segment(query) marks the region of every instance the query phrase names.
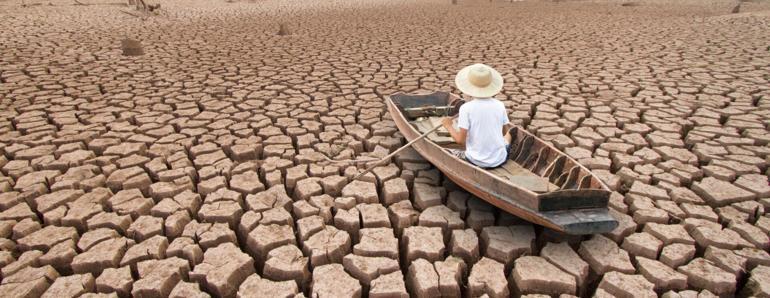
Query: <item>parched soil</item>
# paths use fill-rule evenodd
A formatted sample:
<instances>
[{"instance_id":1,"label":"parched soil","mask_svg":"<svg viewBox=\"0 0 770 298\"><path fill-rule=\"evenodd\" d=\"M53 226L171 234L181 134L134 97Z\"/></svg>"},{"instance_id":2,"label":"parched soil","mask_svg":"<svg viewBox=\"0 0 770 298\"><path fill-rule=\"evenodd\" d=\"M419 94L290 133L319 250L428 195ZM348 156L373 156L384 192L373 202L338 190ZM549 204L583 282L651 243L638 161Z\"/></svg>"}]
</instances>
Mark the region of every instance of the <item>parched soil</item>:
<instances>
[{"instance_id":1,"label":"parched soil","mask_svg":"<svg viewBox=\"0 0 770 298\"><path fill-rule=\"evenodd\" d=\"M0 293L9 297L143 296L162 297L295 297L399 297L561 295L610 297L770 295L770 184L770 3L760 0L736 3L731 1L513 1L451 0L164 1L158 13L143 15L119 2L59 1L0 1ZM396 92L456 91L452 79L459 68L477 62L489 64L504 74L505 88L497 98L505 102L511 120L550 142L593 170L613 191L609 206L621 225L610 233L583 237L563 235L515 218L458 188L414 151L406 151L358 181L350 181L366 165L330 163L325 159L379 158L405 144L384 106L384 97ZM123 55L124 39L141 44Z\"/></svg>"}]
</instances>

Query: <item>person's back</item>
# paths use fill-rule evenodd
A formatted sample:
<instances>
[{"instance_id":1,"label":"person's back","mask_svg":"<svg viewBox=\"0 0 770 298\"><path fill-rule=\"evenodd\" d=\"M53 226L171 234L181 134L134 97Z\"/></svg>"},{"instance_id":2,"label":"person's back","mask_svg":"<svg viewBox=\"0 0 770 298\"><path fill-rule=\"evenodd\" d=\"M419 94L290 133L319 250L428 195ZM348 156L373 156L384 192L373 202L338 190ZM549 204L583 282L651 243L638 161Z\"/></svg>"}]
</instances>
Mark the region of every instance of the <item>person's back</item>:
<instances>
[{"instance_id":1,"label":"person's back","mask_svg":"<svg viewBox=\"0 0 770 298\"><path fill-rule=\"evenodd\" d=\"M461 106L458 117L457 128L452 125L452 119L448 117L444 119L444 126L458 144L465 145L465 151L449 150L455 155L483 168L488 168L500 166L506 161L510 147L510 135L502 130L508 123L507 113L504 104L492 97L502 90L503 78L495 69L483 64L474 64L461 69L456 76L455 81L457 88L465 94L475 98Z\"/></svg>"},{"instance_id":2,"label":"person's back","mask_svg":"<svg viewBox=\"0 0 770 298\"><path fill-rule=\"evenodd\" d=\"M469 101L460 108L457 124L459 128L467 129L465 157L471 162L481 167L493 167L498 166L504 162L507 157L506 142L502 133L504 125L508 123L508 117L503 103L493 98L480 98Z\"/></svg>"}]
</instances>

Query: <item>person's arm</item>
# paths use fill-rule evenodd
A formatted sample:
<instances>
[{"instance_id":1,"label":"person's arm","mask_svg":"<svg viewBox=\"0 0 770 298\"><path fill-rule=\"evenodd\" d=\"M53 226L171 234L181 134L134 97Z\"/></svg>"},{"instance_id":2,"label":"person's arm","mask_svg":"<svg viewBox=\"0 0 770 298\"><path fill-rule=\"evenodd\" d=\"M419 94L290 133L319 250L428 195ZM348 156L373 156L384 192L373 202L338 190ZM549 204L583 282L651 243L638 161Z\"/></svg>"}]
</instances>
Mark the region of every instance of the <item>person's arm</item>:
<instances>
[{"instance_id":1,"label":"person's arm","mask_svg":"<svg viewBox=\"0 0 770 298\"><path fill-rule=\"evenodd\" d=\"M446 117L442 119L442 124L447 130L455 141L457 143L463 146L465 146L467 135L467 129L461 128L455 129L453 125L453 117Z\"/></svg>"},{"instance_id":2,"label":"person's arm","mask_svg":"<svg viewBox=\"0 0 770 298\"><path fill-rule=\"evenodd\" d=\"M502 103L501 102L502 107L502 111L500 119L503 124L502 127L502 134L505 136L513 126L513 125L509 120L507 113L507 111Z\"/></svg>"},{"instance_id":3,"label":"person's arm","mask_svg":"<svg viewBox=\"0 0 770 298\"><path fill-rule=\"evenodd\" d=\"M503 124L502 130L502 134L504 135L508 133L509 131L513 126L510 122Z\"/></svg>"}]
</instances>

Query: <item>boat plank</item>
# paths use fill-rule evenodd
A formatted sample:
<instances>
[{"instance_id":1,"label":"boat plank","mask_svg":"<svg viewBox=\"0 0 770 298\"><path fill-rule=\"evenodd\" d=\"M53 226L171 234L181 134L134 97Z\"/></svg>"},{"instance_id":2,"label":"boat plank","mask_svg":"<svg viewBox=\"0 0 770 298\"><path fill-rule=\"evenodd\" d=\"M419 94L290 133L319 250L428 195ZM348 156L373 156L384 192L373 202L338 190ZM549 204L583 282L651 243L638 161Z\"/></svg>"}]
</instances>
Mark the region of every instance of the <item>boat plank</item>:
<instances>
[{"instance_id":1,"label":"boat plank","mask_svg":"<svg viewBox=\"0 0 770 298\"><path fill-rule=\"evenodd\" d=\"M541 177L535 174L510 159L506 163L499 167L488 171L512 183L537 193L543 193L558 190L557 186L549 182L547 178Z\"/></svg>"}]
</instances>

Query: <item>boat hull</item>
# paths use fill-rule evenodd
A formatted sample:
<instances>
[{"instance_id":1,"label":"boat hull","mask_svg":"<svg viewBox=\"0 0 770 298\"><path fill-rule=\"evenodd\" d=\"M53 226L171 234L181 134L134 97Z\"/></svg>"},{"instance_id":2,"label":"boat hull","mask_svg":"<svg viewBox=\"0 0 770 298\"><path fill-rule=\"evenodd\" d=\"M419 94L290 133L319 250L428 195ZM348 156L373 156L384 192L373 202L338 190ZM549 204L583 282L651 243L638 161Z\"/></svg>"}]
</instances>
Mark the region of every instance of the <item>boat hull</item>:
<instances>
[{"instance_id":1,"label":"boat hull","mask_svg":"<svg viewBox=\"0 0 770 298\"><path fill-rule=\"evenodd\" d=\"M617 226L617 222L609 213L608 208L591 208L548 211L536 211L530 206L537 206L537 197L534 193L514 187L482 169L460 160L450 154L442 147L426 139L422 139L413 144L413 148L442 172L448 178L462 188L491 204L514 215L531 222L558 231L570 234L589 234L609 232ZM409 141L419 137L420 133L410 124L408 120L401 112L392 99L388 97L387 102L388 110L400 132Z\"/></svg>"}]
</instances>

